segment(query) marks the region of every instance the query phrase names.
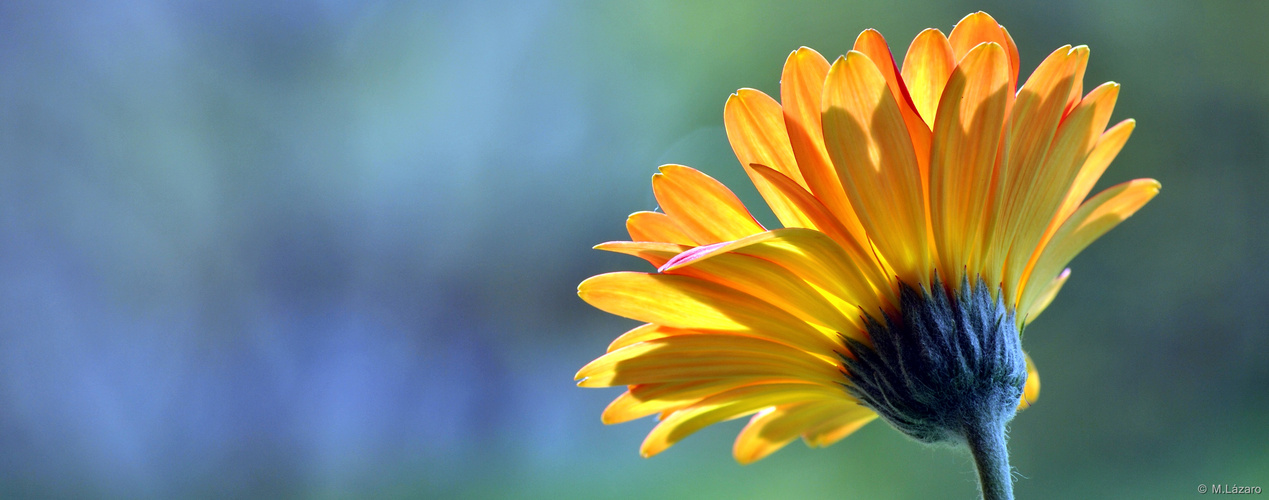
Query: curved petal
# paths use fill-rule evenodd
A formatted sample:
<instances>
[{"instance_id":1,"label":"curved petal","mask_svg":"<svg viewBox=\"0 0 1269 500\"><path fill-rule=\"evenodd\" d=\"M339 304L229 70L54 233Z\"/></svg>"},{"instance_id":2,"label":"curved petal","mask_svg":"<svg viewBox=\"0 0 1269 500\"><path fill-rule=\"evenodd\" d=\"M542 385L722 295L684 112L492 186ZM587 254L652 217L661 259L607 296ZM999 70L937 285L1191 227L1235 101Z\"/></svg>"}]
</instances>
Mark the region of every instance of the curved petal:
<instances>
[{"instance_id":1,"label":"curved petal","mask_svg":"<svg viewBox=\"0 0 1269 500\"><path fill-rule=\"evenodd\" d=\"M1020 66L1020 60L1016 46L1006 30L998 24L996 20L984 12L980 11L967 16L957 23L948 38L955 60L959 61L979 44L992 42L1004 47L1007 51L1010 67L1010 93L1015 88Z\"/></svg>"},{"instance_id":2,"label":"curved petal","mask_svg":"<svg viewBox=\"0 0 1269 500\"><path fill-rule=\"evenodd\" d=\"M834 418L806 432L803 437L808 446L815 448L828 446L846 437L876 418L878 414L863 405L851 404L844 407L842 411Z\"/></svg>"},{"instance_id":3,"label":"curved petal","mask_svg":"<svg viewBox=\"0 0 1269 500\"><path fill-rule=\"evenodd\" d=\"M884 78L867 56L857 51L851 51L830 67L822 100L824 134L829 155L870 239L900 279L910 283L922 282L929 278L932 260L928 250L925 205L920 172L906 124Z\"/></svg>"},{"instance_id":4,"label":"curved petal","mask_svg":"<svg viewBox=\"0 0 1269 500\"><path fill-rule=\"evenodd\" d=\"M828 336L788 313L766 302L739 291L701 279L685 276L652 274L632 272L617 272L598 275L586 280L579 285L579 296L594 307L616 315L675 328L732 331L770 339L816 352L831 353L838 348L837 340Z\"/></svg>"},{"instance_id":5,"label":"curved petal","mask_svg":"<svg viewBox=\"0 0 1269 500\"><path fill-rule=\"evenodd\" d=\"M1032 271L1033 279L1046 280L1058 274L1058 270L1064 268L1077 254L1102 235L1133 214L1156 195L1161 187L1157 180L1149 179L1137 179L1111 187L1088 200L1060 227L1043 251ZM1025 310L1036 301L1037 296L1044 290L1041 286L1026 289L1018 308Z\"/></svg>"},{"instance_id":6,"label":"curved petal","mask_svg":"<svg viewBox=\"0 0 1269 500\"><path fill-rule=\"evenodd\" d=\"M649 340L627 346L608 353L590 362L577 372L574 380L580 380L579 386L588 387L655 383L716 378L768 376L808 381L820 381L831 384L842 380L839 365L825 356L817 356L803 350L764 339L721 333L672 336Z\"/></svg>"},{"instance_id":7,"label":"curved petal","mask_svg":"<svg viewBox=\"0 0 1269 500\"><path fill-rule=\"evenodd\" d=\"M951 47L946 37L938 29L930 28L921 32L912 42L904 59L901 74L916 109L927 125L933 130L937 110L943 90L956 64L957 59L953 55Z\"/></svg>"},{"instance_id":8,"label":"curved petal","mask_svg":"<svg viewBox=\"0 0 1269 500\"><path fill-rule=\"evenodd\" d=\"M694 240L702 244L734 240L763 231L763 227L751 216L738 197L718 181L692 168L679 165L666 165L659 168L660 173L653 176L653 191L663 210Z\"/></svg>"},{"instance_id":9,"label":"curved petal","mask_svg":"<svg viewBox=\"0 0 1269 500\"><path fill-rule=\"evenodd\" d=\"M845 398L847 394L839 387L817 384L765 384L739 388L712 396L686 408L675 411L653 429L645 439L641 447L641 454L645 457L653 456L689 435L714 423L749 414L770 406L822 399Z\"/></svg>"},{"instance_id":10,"label":"curved petal","mask_svg":"<svg viewBox=\"0 0 1269 500\"><path fill-rule=\"evenodd\" d=\"M608 242L596 245L594 249L630 255L644 259L656 267L660 267L674 257L691 248L687 246L677 244L646 241L637 241L635 242Z\"/></svg>"},{"instance_id":11,"label":"curved petal","mask_svg":"<svg viewBox=\"0 0 1269 500\"><path fill-rule=\"evenodd\" d=\"M971 259L979 245L978 236L982 223L991 224L983 210L991 196L993 175L1008 102L1008 67L1004 50L1000 45L990 42L976 46L958 65L948 80L944 94L939 104L934 130L934 148L931 154L931 175L930 200L934 240L943 267L942 272L948 282L959 283L967 266L971 269L981 269L980 263Z\"/></svg>"},{"instance_id":12,"label":"curved petal","mask_svg":"<svg viewBox=\"0 0 1269 500\"><path fill-rule=\"evenodd\" d=\"M1038 257L1048 228L1061 223L1054 219L1080 169L1081 165L1105 128L1117 99L1119 86L1113 82L1095 88L1062 122L1058 128L1050 150L1033 177L1023 189L1030 192L1017 200L1015 234L1006 265L1004 279L1006 284L1016 284L1020 289L1029 286L1026 272ZM1045 286L1048 282L1042 282L1036 286Z\"/></svg>"},{"instance_id":13,"label":"curved petal","mask_svg":"<svg viewBox=\"0 0 1269 500\"><path fill-rule=\"evenodd\" d=\"M1135 128L1135 120L1127 119L1105 131L1085 160L1062 205L1055 219L1059 224L1067 219L1086 198L1102 175L1121 150Z\"/></svg>"},{"instance_id":14,"label":"curved petal","mask_svg":"<svg viewBox=\"0 0 1269 500\"><path fill-rule=\"evenodd\" d=\"M801 173L810 192L828 208L857 241L866 241L866 234L845 192L841 182L825 148L821 122L821 104L824 82L830 67L829 63L816 51L803 47L790 54L784 67L781 82L781 99L788 136Z\"/></svg>"},{"instance_id":15,"label":"curved petal","mask_svg":"<svg viewBox=\"0 0 1269 500\"><path fill-rule=\"evenodd\" d=\"M1035 320L1052 302L1056 297L1062 287L1070 276L1070 269L1066 268L1055 278L1048 283L1040 294L1034 299L1034 303L1029 305L1022 319L1024 325L1029 324Z\"/></svg>"},{"instance_id":16,"label":"curved petal","mask_svg":"<svg viewBox=\"0 0 1269 500\"><path fill-rule=\"evenodd\" d=\"M785 378L760 377L731 377L719 379L702 379L663 383L641 384L630 386L627 391L610 403L601 416L601 420L606 424L621 423L657 413L672 412L691 405L707 397L743 386L776 383L794 383L798 381Z\"/></svg>"},{"instance_id":17,"label":"curved petal","mask_svg":"<svg viewBox=\"0 0 1269 500\"><path fill-rule=\"evenodd\" d=\"M736 460L743 465L757 461L779 450L810 428L834 417L841 411L841 405L833 400L823 400L775 406L768 408L756 414L737 436L733 448L733 454Z\"/></svg>"},{"instance_id":18,"label":"curved petal","mask_svg":"<svg viewBox=\"0 0 1269 500\"><path fill-rule=\"evenodd\" d=\"M627 230L633 241L645 241L675 243L690 246L694 246L698 244L695 240L683 232L682 228L667 214L656 212L642 211L631 214L627 220Z\"/></svg>"}]
</instances>

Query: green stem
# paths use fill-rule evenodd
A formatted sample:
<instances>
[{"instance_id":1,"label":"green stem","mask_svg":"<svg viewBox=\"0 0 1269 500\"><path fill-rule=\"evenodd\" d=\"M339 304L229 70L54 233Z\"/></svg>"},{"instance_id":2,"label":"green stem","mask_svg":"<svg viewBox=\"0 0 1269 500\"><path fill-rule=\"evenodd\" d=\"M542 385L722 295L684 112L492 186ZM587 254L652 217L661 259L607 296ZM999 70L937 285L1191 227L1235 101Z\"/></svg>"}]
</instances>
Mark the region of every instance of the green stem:
<instances>
[{"instance_id":1,"label":"green stem","mask_svg":"<svg viewBox=\"0 0 1269 500\"><path fill-rule=\"evenodd\" d=\"M983 500L1013 500L1012 481L1005 435L1004 424L999 422L975 422L966 426L965 435L969 447L973 456L980 480L980 484Z\"/></svg>"}]
</instances>

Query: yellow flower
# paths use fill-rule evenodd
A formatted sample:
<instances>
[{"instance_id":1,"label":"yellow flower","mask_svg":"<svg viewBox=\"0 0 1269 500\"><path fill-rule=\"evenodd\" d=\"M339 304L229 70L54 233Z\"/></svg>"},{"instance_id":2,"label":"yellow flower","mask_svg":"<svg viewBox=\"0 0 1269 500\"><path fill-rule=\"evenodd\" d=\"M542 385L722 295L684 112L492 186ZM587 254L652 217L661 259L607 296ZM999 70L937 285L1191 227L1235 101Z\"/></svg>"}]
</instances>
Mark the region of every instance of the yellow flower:
<instances>
[{"instance_id":1,"label":"yellow flower","mask_svg":"<svg viewBox=\"0 0 1269 500\"><path fill-rule=\"evenodd\" d=\"M726 186L688 166L666 165L653 178L653 189L663 212L636 212L626 222L632 242L606 242L596 248L638 256L658 267L657 273L621 272L594 276L578 286L581 298L603 311L647 323L617 337L606 353L577 372L580 387L628 386L602 414L607 424L656 414L660 420L641 446L643 456L655 455L700 428L725 420L754 415L735 441L734 457L743 464L765 457L800 436L812 447L835 443L880 414L902 431L922 441L975 442L974 423L981 412L992 434L1038 395L1039 378L1018 347L1018 332L1044 310L1070 275L1065 265L1091 242L1134 213L1160 190L1157 181L1139 178L1085 198L1130 135L1135 123L1130 119L1106 129L1120 86L1109 82L1085 93L1081 82L1090 51L1085 46L1058 48L1018 87L1019 56L1010 34L986 13L964 17L948 36L933 28L918 34L899 68L878 31L863 31L851 52L831 63L809 47L792 52L783 69L779 102L758 91L744 88L727 99L725 128L738 159L784 228L765 230ZM935 386L950 380L983 387L974 393ZM978 409L1007 396L1009 408Z\"/></svg>"}]
</instances>

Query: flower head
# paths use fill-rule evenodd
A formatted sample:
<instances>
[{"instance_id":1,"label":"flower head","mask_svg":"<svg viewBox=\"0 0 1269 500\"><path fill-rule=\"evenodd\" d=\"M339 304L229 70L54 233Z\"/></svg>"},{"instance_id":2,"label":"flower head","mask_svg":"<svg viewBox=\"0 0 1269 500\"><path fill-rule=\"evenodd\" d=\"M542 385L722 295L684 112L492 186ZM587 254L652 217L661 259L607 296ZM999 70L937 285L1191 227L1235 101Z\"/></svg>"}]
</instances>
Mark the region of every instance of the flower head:
<instances>
[{"instance_id":1,"label":"flower head","mask_svg":"<svg viewBox=\"0 0 1269 500\"><path fill-rule=\"evenodd\" d=\"M617 337L606 354L580 369L581 387L628 386L602 414L608 424L656 414L661 419L642 445L642 454L652 456L701 428L723 420L753 415L734 443L734 456L743 463L760 459L800 436L811 446L830 445L880 415L901 431L924 442L967 442L972 449L1003 446L1003 425L1038 395L1038 377L1019 345L1019 332L1047 307L1071 273L1064 267L1079 251L1140 208L1158 192L1158 182L1141 178L1086 196L1134 129L1132 119L1107 128L1120 85L1108 82L1085 93L1081 82L1090 51L1084 46L1058 48L1019 86L1019 56L1010 34L982 12L966 16L947 36L933 28L918 34L899 67L879 32L864 30L849 53L830 63L809 47L795 50L785 63L778 102L757 90L741 89L726 101L726 132L740 162L784 228L766 230L727 187L689 166L666 165L653 178L653 189L663 212L637 212L626 221L632 241L603 243L596 248L639 256L658 268L657 273L619 272L592 277L579 286L580 297L601 310L647 323Z\"/></svg>"}]
</instances>

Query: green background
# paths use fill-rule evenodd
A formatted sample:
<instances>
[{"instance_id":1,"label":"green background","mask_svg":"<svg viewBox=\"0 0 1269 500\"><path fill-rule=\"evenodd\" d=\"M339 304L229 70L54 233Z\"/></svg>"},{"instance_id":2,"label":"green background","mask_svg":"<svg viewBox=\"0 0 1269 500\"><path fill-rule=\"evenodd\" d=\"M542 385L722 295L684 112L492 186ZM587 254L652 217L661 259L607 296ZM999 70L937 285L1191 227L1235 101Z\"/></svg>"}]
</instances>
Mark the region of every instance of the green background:
<instances>
[{"instance_id":1,"label":"green background","mask_svg":"<svg viewBox=\"0 0 1269 500\"><path fill-rule=\"evenodd\" d=\"M967 453L917 444L878 422L825 450L794 444L755 465L738 466L729 451L742 420L710 427L649 460L636 453L651 420L603 427L598 414L620 390L576 389L571 376L633 322L598 312L575 297L575 285L589 275L647 266L632 258L589 250L596 243L624 238L624 216L656 207L648 181L660 163L686 163L724 181L773 225L726 143L721 110L729 93L747 86L775 95L786 54L805 44L832 58L848 50L861 29L879 28L901 58L911 38L928 26L948 31L964 14L984 8L1009 29L1020 48L1024 76L1050 51L1068 42L1092 47L1085 88L1113 79L1124 86L1113 119L1137 118L1137 130L1100 185L1153 176L1164 186L1156 200L1075 259L1070 283L1023 340L1043 374L1042 398L1013 422L1010 445L1020 498L1190 498L1202 482L1269 487L1269 306L1269 200L1269 2L1247 1L590 2L537 0L418 3L315 1L285 2L0 2L0 455L0 497L841 498L973 498L977 480Z\"/></svg>"}]
</instances>

